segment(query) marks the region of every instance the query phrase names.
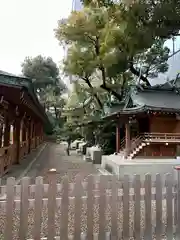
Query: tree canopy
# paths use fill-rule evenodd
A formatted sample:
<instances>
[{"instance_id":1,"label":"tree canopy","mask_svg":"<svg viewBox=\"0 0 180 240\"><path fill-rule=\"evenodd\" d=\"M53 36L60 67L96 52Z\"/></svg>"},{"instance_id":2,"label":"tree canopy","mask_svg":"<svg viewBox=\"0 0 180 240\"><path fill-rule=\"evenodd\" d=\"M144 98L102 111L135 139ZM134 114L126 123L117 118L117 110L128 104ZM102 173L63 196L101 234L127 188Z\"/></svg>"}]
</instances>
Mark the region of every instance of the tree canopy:
<instances>
[{"instance_id":1,"label":"tree canopy","mask_svg":"<svg viewBox=\"0 0 180 240\"><path fill-rule=\"evenodd\" d=\"M66 90L66 86L62 80L60 79L59 72L59 68L58 68L56 63L53 61L51 57L44 57L40 55L33 58L31 57L26 57L23 63L22 64L22 73L26 76L32 79L35 89L37 89L40 91L48 86L52 86L56 88L56 92L58 93L59 91L62 92Z\"/></svg>"},{"instance_id":2,"label":"tree canopy","mask_svg":"<svg viewBox=\"0 0 180 240\"><path fill-rule=\"evenodd\" d=\"M22 64L22 71L24 75L32 79L33 84L40 101L44 106L49 116L53 111L55 120L55 124L60 125L61 120L61 113L63 108L65 104L65 100L66 99L62 98L62 94L67 90L67 88L65 84L60 77L58 65L53 61L51 57L44 57L40 55L33 58L27 56Z\"/></svg>"},{"instance_id":3,"label":"tree canopy","mask_svg":"<svg viewBox=\"0 0 180 240\"><path fill-rule=\"evenodd\" d=\"M164 0L155 1L151 0L146 0L122 2L113 2L109 0L97 0L95 1L85 0L83 10L76 12L72 12L68 19L59 21L54 33L61 44L66 44L68 48L67 56L64 60L64 70L67 75L73 75L86 82L96 100L101 108L103 104L97 93L92 86L92 81L98 76L99 87L109 94L114 96L118 101L122 100L124 94L124 90L129 84L133 80L142 82L147 85L150 85L149 78L157 77L159 73L165 73L168 69L168 65L169 49L163 45L165 40L179 34L179 25L176 23L180 21L180 2L171 2Z\"/></svg>"},{"instance_id":4,"label":"tree canopy","mask_svg":"<svg viewBox=\"0 0 180 240\"><path fill-rule=\"evenodd\" d=\"M66 20L62 19L58 22L58 26L55 30L55 35L61 45L66 45L68 50L64 60L63 69L67 76L75 75L76 83L76 89L72 89L76 95L76 101L71 99L71 108L66 113L69 119L74 120L74 124L85 121L87 115L89 120L92 115L98 115L97 107L103 111L105 106L114 101L119 102L123 100L131 84L141 84L150 85L152 78L158 77L159 73L165 73L168 69L168 60L170 51L164 44L166 40L179 35L180 23L180 1L158 0L119 1L107 0L82 0L84 6L81 11L73 11ZM111 142L115 142L115 126L106 125L100 126L98 134L97 125L95 130L90 130L90 135L96 130L96 136L99 136L106 146L109 142L110 136L112 137ZM89 98L91 101L86 104ZM107 139L106 144L104 140Z\"/></svg>"}]
</instances>

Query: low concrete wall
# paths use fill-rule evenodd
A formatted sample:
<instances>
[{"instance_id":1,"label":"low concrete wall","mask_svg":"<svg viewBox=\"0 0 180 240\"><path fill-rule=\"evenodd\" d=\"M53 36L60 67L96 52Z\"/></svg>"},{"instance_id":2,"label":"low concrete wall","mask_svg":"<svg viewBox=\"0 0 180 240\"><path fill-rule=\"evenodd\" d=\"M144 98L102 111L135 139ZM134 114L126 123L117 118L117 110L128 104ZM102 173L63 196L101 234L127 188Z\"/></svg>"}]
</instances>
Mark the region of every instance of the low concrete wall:
<instances>
[{"instance_id":1,"label":"low concrete wall","mask_svg":"<svg viewBox=\"0 0 180 240\"><path fill-rule=\"evenodd\" d=\"M101 160L102 156L101 149L99 147L95 146L91 147L87 147L86 152L86 156L89 156L91 160L94 164L101 164Z\"/></svg>"},{"instance_id":2,"label":"low concrete wall","mask_svg":"<svg viewBox=\"0 0 180 240\"><path fill-rule=\"evenodd\" d=\"M118 157L114 155L110 156L112 155L108 156L102 156L102 158L101 167L107 170L110 166L112 170L111 174L112 173L118 176L119 177L120 173L119 175L120 171L119 173L120 169L118 168L120 168L119 163L118 165L115 161L111 160L115 157Z\"/></svg>"},{"instance_id":3,"label":"low concrete wall","mask_svg":"<svg viewBox=\"0 0 180 240\"><path fill-rule=\"evenodd\" d=\"M161 173L159 174L164 175L170 173L174 176L175 180L177 177L176 170L174 170L174 166L180 165L180 160L172 159L174 160L168 159L170 160L157 160L149 159L148 161L146 160L143 161L142 159L138 161L139 160L133 161L134 160L130 161L125 162L125 161L126 160L117 162L117 157L119 156L115 156L109 157L111 156L105 157L103 155L101 167L107 169L105 165L111 166L113 173L117 175L119 180L122 180L124 175L127 174L129 175L131 180L133 179L133 175L136 174L140 175L142 180L144 180L145 176L145 174L149 173L152 175L152 179L154 182L157 173ZM116 160L113 159L115 158Z\"/></svg>"}]
</instances>

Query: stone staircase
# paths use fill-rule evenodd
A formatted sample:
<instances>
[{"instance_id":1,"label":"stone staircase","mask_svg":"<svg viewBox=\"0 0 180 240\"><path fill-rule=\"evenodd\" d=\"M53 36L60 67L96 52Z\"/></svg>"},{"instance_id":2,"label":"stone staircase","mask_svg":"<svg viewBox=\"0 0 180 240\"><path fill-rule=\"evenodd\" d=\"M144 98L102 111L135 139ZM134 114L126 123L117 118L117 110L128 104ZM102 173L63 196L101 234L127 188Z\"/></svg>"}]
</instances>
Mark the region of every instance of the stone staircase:
<instances>
[{"instance_id":1,"label":"stone staircase","mask_svg":"<svg viewBox=\"0 0 180 240\"><path fill-rule=\"evenodd\" d=\"M133 150L128 156L128 160L132 160L146 145L147 145L149 144L142 141L138 146L134 149Z\"/></svg>"}]
</instances>

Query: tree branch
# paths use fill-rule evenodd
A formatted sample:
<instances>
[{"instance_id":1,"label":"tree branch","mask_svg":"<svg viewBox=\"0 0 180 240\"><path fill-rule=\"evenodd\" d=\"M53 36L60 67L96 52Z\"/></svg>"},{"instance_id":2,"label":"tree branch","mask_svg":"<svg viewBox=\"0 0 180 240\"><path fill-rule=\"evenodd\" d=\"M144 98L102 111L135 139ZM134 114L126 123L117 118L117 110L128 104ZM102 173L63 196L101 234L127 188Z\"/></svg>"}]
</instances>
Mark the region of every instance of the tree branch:
<instances>
[{"instance_id":1,"label":"tree branch","mask_svg":"<svg viewBox=\"0 0 180 240\"><path fill-rule=\"evenodd\" d=\"M144 75L141 75L140 71L135 69L133 63L132 59L130 62L129 68L132 73L133 74L139 77L140 77L141 80L147 84L147 86L151 86L151 85L148 80L147 77L142 76Z\"/></svg>"},{"instance_id":2,"label":"tree branch","mask_svg":"<svg viewBox=\"0 0 180 240\"><path fill-rule=\"evenodd\" d=\"M146 70L145 77L147 78L149 74L149 72L153 70L154 66L153 65L154 60L155 61L158 56L155 56L151 61L149 64L149 65Z\"/></svg>"},{"instance_id":3,"label":"tree branch","mask_svg":"<svg viewBox=\"0 0 180 240\"><path fill-rule=\"evenodd\" d=\"M99 69L101 72L103 84L100 87L105 90L111 94L117 99L120 101L122 101L122 96L110 88L106 85L106 74L105 69L102 63L100 63ZM100 54L99 38L97 37L96 36L95 48L95 52L98 57Z\"/></svg>"},{"instance_id":4,"label":"tree branch","mask_svg":"<svg viewBox=\"0 0 180 240\"><path fill-rule=\"evenodd\" d=\"M95 98L98 103L98 105L99 105L101 109L103 109L103 105L101 101L96 93L94 93L94 89L91 83L92 82L90 82L88 77L83 77L85 78L81 78L84 80L91 90L93 95L94 95Z\"/></svg>"},{"instance_id":5,"label":"tree branch","mask_svg":"<svg viewBox=\"0 0 180 240\"><path fill-rule=\"evenodd\" d=\"M122 81L121 94L121 98L123 98L125 88L126 78L124 74L122 74L123 82Z\"/></svg>"},{"instance_id":6,"label":"tree branch","mask_svg":"<svg viewBox=\"0 0 180 240\"><path fill-rule=\"evenodd\" d=\"M100 87L105 90L111 94L117 99L120 101L122 101L122 95L119 94L110 88L106 86L108 85L106 85L102 84Z\"/></svg>"}]
</instances>

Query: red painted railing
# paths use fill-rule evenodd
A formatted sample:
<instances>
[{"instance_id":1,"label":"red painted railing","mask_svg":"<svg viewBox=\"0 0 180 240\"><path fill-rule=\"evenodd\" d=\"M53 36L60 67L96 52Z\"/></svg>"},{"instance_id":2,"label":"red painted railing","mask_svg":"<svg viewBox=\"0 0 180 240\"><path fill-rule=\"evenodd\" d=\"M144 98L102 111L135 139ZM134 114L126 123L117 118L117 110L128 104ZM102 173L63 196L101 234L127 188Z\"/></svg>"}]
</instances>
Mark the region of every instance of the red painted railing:
<instances>
[{"instance_id":1,"label":"red painted railing","mask_svg":"<svg viewBox=\"0 0 180 240\"><path fill-rule=\"evenodd\" d=\"M16 159L15 160L16 156L15 154L16 152L16 144L13 144L7 147L4 147L0 148L0 175L1 175L14 163Z\"/></svg>"},{"instance_id":2,"label":"red painted railing","mask_svg":"<svg viewBox=\"0 0 180 240\"><path fill-rule=\"evenodd\" d=\"M146 141L150 141L165 142L163 141L172 142L180 142L180 134L178 133L144 133L143 136L144 134L144 139L146 139Z\"/></svg>"}]
</instances>

